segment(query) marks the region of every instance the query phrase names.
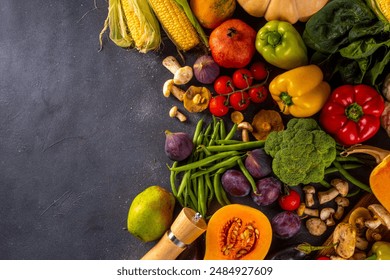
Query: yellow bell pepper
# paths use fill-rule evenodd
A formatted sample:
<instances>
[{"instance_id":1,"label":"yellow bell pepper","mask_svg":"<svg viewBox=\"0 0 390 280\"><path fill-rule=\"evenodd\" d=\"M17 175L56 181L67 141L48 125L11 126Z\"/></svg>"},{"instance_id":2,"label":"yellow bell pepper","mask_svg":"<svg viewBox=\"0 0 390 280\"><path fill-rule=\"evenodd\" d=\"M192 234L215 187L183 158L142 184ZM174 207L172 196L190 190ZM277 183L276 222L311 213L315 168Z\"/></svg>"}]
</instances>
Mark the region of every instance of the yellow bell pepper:
<instances>
[{"instance_id":1,"label":"yellow bell pepper","mask_svg":"<svg viewBox=\"0 0 390 280\"><path fill-rule=\"evenodd\" d=\"M330 95L331 89L329 84L323 80L323 74L321 69L315 65L308 65L306 66L301 66L285 72L275 77L271 82L269 86L269 91L272 97L277 103L282 113L296 117L309 117L319 112L324 105Z\"/></svg>"}]
</instances>

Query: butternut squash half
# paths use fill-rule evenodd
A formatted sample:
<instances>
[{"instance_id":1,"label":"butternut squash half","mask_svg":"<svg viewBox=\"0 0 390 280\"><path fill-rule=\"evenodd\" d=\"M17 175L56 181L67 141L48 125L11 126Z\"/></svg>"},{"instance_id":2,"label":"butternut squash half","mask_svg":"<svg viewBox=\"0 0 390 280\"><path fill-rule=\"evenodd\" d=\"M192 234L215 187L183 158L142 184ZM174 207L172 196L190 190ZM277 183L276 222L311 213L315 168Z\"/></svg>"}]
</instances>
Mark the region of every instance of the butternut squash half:
<instances>
[{"instance_id":1,"label":"butternut squash half","mask_svg":"<svg viewBox=\"0 0 390 280\"><path fill-rule=\"evenodd\" d=\"M268 252L272 241L272 228L268 218L260 211L249 206L238 204L230 204L218 209L212 216L209 221L206 236L205 260L260 260L264 259Z\"/></svg>"},{"instance_id":2,"label":"butternut squash half","mask_svg":"<svg viewBox=\"0 0 390 280\"><path fill-rule=\"evenodd\" d=\"M314 14L319 11L322 7L326 5L329 0L261 0L236 0L246 12L251 15L257 17L264 17L267 21L276 20L281 20L291 22L289 23L294 24L299 21L305 22Z\"/></svg>"}]
</instances>

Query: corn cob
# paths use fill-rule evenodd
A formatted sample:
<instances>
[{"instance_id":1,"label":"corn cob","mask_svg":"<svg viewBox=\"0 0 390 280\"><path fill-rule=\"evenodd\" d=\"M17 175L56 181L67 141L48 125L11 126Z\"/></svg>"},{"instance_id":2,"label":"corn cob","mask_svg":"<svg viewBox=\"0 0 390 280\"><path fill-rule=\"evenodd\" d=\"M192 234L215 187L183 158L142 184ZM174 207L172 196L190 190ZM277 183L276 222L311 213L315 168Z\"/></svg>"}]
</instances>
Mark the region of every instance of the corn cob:
<instances>
[{"instance_id":1,"label":"corn cob","mask_svg":"<svg viewBox=\"0 0 390 280\"><path fill-rule=\"evenodd\" d=\"M385 22L390 22L390 0L366 0L367 3L374 12L378 17L381 20Z\"/></svg>"},{"instance_id":2,"label":"corn cob","mask_svg":"<svg viewBox=\"0 0 390 280\"><path fill-rule=\"evenodd\" d=\"M148 51L157 49L161 43L161 37L159 23L148 3L144 0L109 0L109 12L103 29L100 35L100 43L102 47L102 36L106 29L110 26L110 39L116 44L121 47L134 47L144 53Z\"/></svg>"},{"instance_id":3,"label":"corn cob","mask_svg":"<svg viewBox=\"0 0 390 280\"><path fill-rule=\"evenodd\" d=\"M390 1L388 0L377 0L376 2L379 9L385 18L389 21L390 21Z\"/></svg>"},{"instance_id":4,"label":"corn cob","mask_svg":"<svg viewBox=\"0 0 390 280\"><path fill-rule=\"evenodd\" d=\"M108 28L110 29L109 36L112 41L117 45L121 47L125 48L129 47L133 45L133 40L129 31L125 23L124 15L120 4L120 0L110 0L108 7L108 14L106 19L102 30L99 35L100 48L102 48L103 43L102 41L102 37L105 32Z\"/></svg>"},{"instance_id":5,"label":"corn cob","mask_svg":"<svg viewBox=\"0 0 390 280\"><path fill-rule=\"evenodd\" d=\"M147 0L155 13L161 24L168 36L178 49L183 51L187 51L193 48L199 44L200 40L197 31L189 20L182 8L178 6L175 0Z\"/></svg>"},{"instance_id":6,"label":"corn cob","mask_svg":"<svg viewBox=\"0 0 390 280\"><path fill-rule=\"evenodd\" d=\"M161 41L161 37L160 33L159 24L148 3L144 0L120 0L125 16L127 26L130 32L135 44L135 46L139 51L144 53L148 51L157 49L160 45Z\"/></svg>"}]
</instances>

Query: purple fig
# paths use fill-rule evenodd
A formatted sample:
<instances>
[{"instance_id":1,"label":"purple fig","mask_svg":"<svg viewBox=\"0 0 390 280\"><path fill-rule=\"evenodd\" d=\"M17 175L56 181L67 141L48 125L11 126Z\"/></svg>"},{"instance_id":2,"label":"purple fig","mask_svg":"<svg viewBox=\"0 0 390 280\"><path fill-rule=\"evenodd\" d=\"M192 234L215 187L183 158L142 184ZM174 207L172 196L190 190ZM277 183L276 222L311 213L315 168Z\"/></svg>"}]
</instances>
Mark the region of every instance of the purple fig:
<instances>
[{"instance_id":1,"label":"purple fig","mask_svg":"<svg viewBox=\"0 0 390 280\"><path fill-rule=\"evenodd\" d=\"M167 130L165 132L166 137L165 142L165 152L168 157L169 158L174 161L181 161L189 157L191 154L193 150L194 146L193 142L191 138L188 133L182 132L176 132L174 133Z\"/></svg>"}]
</instances>

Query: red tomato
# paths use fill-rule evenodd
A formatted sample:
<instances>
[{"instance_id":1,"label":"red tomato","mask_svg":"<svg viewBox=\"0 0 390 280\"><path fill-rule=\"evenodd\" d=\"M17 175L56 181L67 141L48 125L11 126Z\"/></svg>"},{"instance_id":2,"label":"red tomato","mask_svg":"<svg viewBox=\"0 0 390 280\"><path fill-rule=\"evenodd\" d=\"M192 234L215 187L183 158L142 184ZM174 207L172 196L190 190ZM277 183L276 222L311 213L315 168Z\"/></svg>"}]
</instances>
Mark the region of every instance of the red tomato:
<instances>
[{"instance_id":1,"label":"red tomato","mask_svg":"<svg viewBox=\"0 0 390 280\"><path fill-rule=\"evenodd\" d=\"M227 105L227 99L226 97L222 95L217 95L219 96L212 97L209 103L209 110L214 116L221 117L227 114L229 110L228 106Z\"/></svg>"},{"instance_id":2,"label":"red tomato","mask_svg":"<svg viewBox=\"0 0 390 280\"><path fill-rule=\"evenodd\" d=\"M268 75L268 71L266 67L265 63L264 63L260 61L256 61L258 62L255 62L251 65L250 70L255 80L264 80Z\"/></svg>"},{"instance_id":3,"label":"red tomato","mask_svg":"<svg viewBox=\"0 0 390 280\"><path fill-rule=\"evenodd\" d=\"M268 91L266 87L264 86L258 86L250 89L249 90L249 95L252 102L257 103L261 103L265 101L268 95Z\"/></svg>"},{"instance_id":4,"label":"red tomato","mask_svg":"<svg viewBox=\"0 0 390 280\"><path fill-rule=\"evenodd\" d=\"M324 256L320 256L315 259L319 260L331 260L330 257Z\"/></svg>"},{"instance_id":5,"label":"red tomato","mask_svg":"<svg viewBox=\"0 0 390 280\"><path fill-rule=\"evenodd\" d=\"M249 106L250 102L249 96L247 92L243 92L239 91L234 93L229 96L229 102L233 109L238 111L242 111L244 110Z\"/></svg>"},{"instance_id":6,"label":"red tomato","mask_svg":"<svg viewBox=\"0 0 390 280\"><path fill-rule=\"evenodd\" d=\"M233 84L236 88L240 89L244 89L252 85L253 81L253 77L252 73L249 69L243 68L239 69L237 69L233 74L232 79L233 77Z\"/></svg>"},{"instance_id":7,"label":"red tomato","mask_svg":"<svg viewBox=\"0 0 390 280\"><path fill-rule=\"evenodd\" d=\"M233 82L231 77L226 75L222 75L224 76L219 76L214 82L214 89L217 94L221 94L221 95L230 93L234 91Z\"/></svg>"},{"instance_id":8,"label":"red tomato","mask_svg":"<svg viewBox=\"0 0 390 280\"><path fill-rule=\"evenodd\" d=\"M295 210L299 207L301 199L299 193L293 190L289 190L289 193L285 195L279 197L278 202L280 206L283 210L289 211L293 211Z\"/></svg>"}]
</instances>

